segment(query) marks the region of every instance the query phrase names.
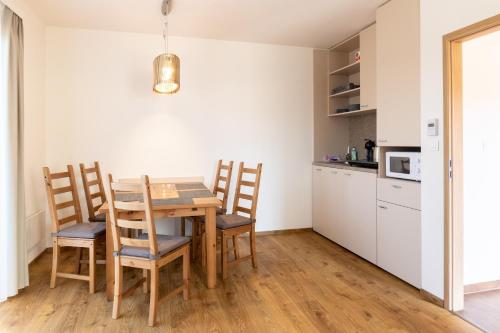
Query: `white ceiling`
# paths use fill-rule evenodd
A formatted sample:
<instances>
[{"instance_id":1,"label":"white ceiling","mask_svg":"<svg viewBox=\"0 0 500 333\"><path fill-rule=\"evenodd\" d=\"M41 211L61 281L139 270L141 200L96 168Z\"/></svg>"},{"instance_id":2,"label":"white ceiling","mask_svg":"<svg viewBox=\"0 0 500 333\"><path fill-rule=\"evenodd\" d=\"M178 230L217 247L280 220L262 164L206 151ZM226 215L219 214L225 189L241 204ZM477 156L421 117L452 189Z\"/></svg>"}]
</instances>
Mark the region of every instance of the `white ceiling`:
<instances>
[{"instance_id":1,"label":"white ceiling","mask_svg":"<svg viewBox=\"0 0 500 333\"><path fill-rule=\"evenodd\" d=\"M169 18L170 35L191 37L278 44L325 48L355 33L375 20L375 9L387 0L245 0L172 0L172 10ZM161 0L25 0L42 18L48 25L90 29L162 34L162 17L160 13Z\"/></svg>"}]
</instances>

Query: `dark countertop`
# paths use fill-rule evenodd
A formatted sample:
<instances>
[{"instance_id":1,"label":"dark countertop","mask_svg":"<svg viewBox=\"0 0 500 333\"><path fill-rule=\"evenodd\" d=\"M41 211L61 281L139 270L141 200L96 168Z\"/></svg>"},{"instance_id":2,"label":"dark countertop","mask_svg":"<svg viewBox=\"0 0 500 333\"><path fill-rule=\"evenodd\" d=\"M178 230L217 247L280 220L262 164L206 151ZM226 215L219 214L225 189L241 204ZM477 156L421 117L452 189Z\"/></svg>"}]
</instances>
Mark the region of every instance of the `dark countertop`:
<instances>
[{"instance_id":1,"label":"dark countertop","mask_svg":"<svg viewBox=\"0 0 500 333\"><path fill-rule=\"evenodd\" d=\"M360 167L356 167L344 164L345 163L336 163L320 161L316 161L312 163L314 164L312 165L318 166L334 168L339 169L343 169L357 171L370 173L377 174L379 170L375 169L365 168Z\"/></svg>"}]
</instances>

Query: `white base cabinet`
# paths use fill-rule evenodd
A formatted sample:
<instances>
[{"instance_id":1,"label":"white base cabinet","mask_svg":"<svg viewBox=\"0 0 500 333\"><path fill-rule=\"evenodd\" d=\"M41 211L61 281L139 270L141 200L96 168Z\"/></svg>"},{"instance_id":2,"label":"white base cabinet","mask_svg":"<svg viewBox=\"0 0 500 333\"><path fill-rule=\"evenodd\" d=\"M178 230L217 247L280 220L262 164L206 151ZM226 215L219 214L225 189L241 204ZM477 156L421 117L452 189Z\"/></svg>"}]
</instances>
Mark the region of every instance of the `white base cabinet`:
<instances>
[{"instance_id":1,"label":"white base cabinet","mask_svg":"<svg viewBox=\"0 0 500 333\"><path fill-rule=\"evenodd\" d=\"M419 183L386 178L377 178L375 174L371 173L317 166L313 166L313 230L416 287L421 288L421 234L420 187Z\"/></svg>"},{"instance_id":2,"label":"white base cabinet","mask_svg":"<svg viewBox=\"0 0 500 333\"><path fill-rule=\"evenodd\" d=\"M314 166L313 171L313 229L324 236L371 262L376 264L376 235L376 174L342 169Z\"/></svg>"},{"instance_id":3,"label":"white base cabinet","mask_svg":"<svg viewBox=\"0 0 500 333\"><path fill-rule=\"evenodd\" d=\"M397 276L417 288L421 288L421 240L420 211L382 201L378 201L377 208L377 265L387 271Z\"/></svg>"}]
</instances>

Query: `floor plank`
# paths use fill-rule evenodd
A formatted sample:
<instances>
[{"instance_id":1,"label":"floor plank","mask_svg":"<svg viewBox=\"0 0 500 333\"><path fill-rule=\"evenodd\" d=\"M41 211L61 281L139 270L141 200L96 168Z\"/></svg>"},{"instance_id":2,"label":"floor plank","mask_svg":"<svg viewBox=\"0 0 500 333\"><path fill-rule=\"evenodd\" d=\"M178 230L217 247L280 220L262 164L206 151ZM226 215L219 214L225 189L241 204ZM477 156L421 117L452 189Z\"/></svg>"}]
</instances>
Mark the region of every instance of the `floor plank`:
<instances>
[{"instance_id":1,"label":"floor plank","mask_svg":"<svg viewBox=\"0 0 500 333\"><path fill-rule=\"evenodd\" d=\"M210 290L205 287L201 268L196 264L192 266L191 290L190 300L186 302L179 297L159 305L157 328L147 328L148 299L139 288L132 297L124 299L120 318L116 320L111 319L111 304L106 301L104 287L104 268L98 265L97 293L89 296L87 283L59 278L56 289L49 289L51 255L48 251L30 265L30 286L14 297L0 304L0 332L124 332L131 331L193 332L430 332L479 332L476 328L445 310L423 300L416 289L311 231L297 233L257 236L257 244L259 269L254 270L249 261L230 269L228 281L220 282L216 289ZM180 262L176 261L161 272L160 295L182 283L182 276ZM143 275L140 271L127 270L124 277L125 283L131 284ZM74 252L63 251L62 256L68 270L72 268ZM248 245L242 240L242 249Z\"/></svg>"}]
</instances>

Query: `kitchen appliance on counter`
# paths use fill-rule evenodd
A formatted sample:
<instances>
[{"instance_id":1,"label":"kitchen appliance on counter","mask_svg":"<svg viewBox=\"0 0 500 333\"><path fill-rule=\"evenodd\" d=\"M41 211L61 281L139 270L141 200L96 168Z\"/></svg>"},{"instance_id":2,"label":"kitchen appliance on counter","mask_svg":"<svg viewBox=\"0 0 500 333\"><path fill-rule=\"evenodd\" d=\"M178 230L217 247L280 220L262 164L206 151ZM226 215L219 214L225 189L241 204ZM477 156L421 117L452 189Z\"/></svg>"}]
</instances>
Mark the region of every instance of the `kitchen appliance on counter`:
<instances>
[{"instance_id":1,"label":"kitchen appliance on counter","mask_svg":"<svg viewBox=\"0 0 500 333\"><path fill-rule=\"evenodd\" d=\"M367 161L374 161L374 159L373 150L376 145L374 141L370 139L365 139L365 141L366 157Z\"/></svg>"},{"instance_id":2,"label":"kitchen appliance on counter","mask_svg":"<svg viewBox=\"0 0 500 333\"><path fill-rule=\"evenodd\" d=\"M375 146L374 148L373 155L373 161L375 162L379 162L380 154L380 148L379 146Z\"/></svg>"},{"instance_id":3,"label":"kitchen appliance on counter","mask_svg":"<svg viewBox=\"0 0 500 333\"><path fill-rule=\"evenodd\" d=\"M420 181L421 179L421 152L416 152L391 151L386 153L386 176L389 177L409 180Z\"/></svg>"},{"instance_id":4,"label":"kitchen appliance on counter","mask_svg":"<svg viewBox=\"0 0 500 333\"><path fill-rule=\"evenodd\" d=\"M372 169L378 169L378 162L371 161L365 160L359 160L355 161L351 160L352 161L348 161L345 163L351 165L349 166L358 167Z\"/></svg>"}]
</instances>

